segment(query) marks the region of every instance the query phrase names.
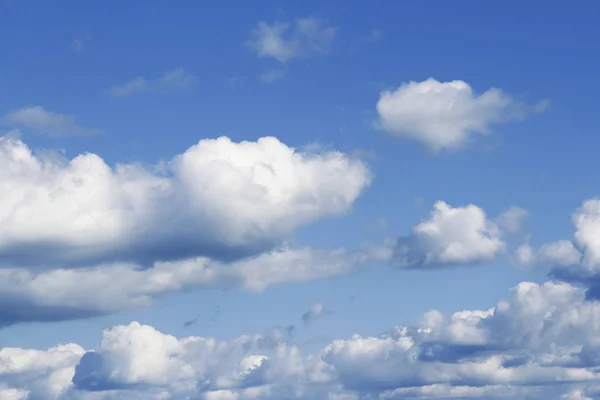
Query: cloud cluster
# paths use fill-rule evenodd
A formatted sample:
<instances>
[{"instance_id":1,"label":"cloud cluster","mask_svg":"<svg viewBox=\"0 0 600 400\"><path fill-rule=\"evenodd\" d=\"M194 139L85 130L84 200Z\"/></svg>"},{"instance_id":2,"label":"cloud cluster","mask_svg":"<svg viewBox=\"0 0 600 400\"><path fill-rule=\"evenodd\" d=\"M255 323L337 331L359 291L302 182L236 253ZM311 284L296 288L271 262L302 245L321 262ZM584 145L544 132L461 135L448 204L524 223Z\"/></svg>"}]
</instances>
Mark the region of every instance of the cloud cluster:
<instances>
[{"instance_id":1,"label":"cloud cluster","mask_svg":"<svg viewBox=\"0 0 600 400\"><path fill-rule=\"evenodd\" d=\"M258 292L271 285L328 277L348 272L370 259L364 251L289 248L284 242L296 229L320 218L346 213L371 179L370 169L361 161L335 151L315 153L298 152L270 136L254 142L235 143L225 137L201 141L163 165L120 164L111 168L96 154L82 154L70 160L54 155L37 155L19 139L4 136L0 141L0 191L6 194L0 200L0 326L29 321L50 321L90 317L145 305L159 295L188 288L235 286Z\"/></svg>"},{"instance_id":2,"label":"cloud cluster","mask_svg":"<svg viewBox=\"0 0 600 400\"><path fill-rule=\"evenodd\" d=\"M443 82L431 78L421 82L412 82L405 83L395 90L386 90L382 92L376 106L379 119L377 123L378 127L392 135L416 141L436 153L444 149L451 150L462 147L477 135L488 134L492 125L524 118L528 113L544 111L548 104L547 100L534 106L528 106L514 99L499 89L492 88L479 95L475 93L469 84L459 80Z\"/></svg>"},{"instance_id":3,"label":"cloud cluster","mask_svg":"<svg viewBox=\"0 0 600 400\"><path fill-rule=\"evenodd\" d=\"M575 230L572 240L560 240L543 244L537 250L529 244L524 244L518 248L513 256L515 264L522 267L533 267L541 265L546 265L553 268L552 275L571 281L595 285L600 275L600 199L595 198L584 201L580 208L573 213L572 220Z\"/></svg>"},{"instance_id":4,"label":"cloud cluster","mask_svg":"<svg viewBox=\"0 0 600 400\"><path fill-rule=\"evenodd\" d=\"M252 38L247 45L260 57L267 57L272 58L282 63L287 63L293 59L310 57L316 55L328 53L336 34L336 29L333 27L325 26L322 21L314 18L305 18L290 22L276 22L272 24L268 24L264 22L259 23L258 27L252 32Z\"/></svg>"},{"instance_id":5,"label":"cloud cluster","mask_svg":"<svg viewBox=\"0 0 600 400\"><path fill-rule=\"evenodd\" d=\"M196 76L186 71L182 68L178 68L167 72L162 77L155 79L149 79L139 76L125 83L109 88L107 92L110 96L120 98L127 97L134 94L141 93L155 93L164 94L178 91L187 90L193 87L197 82Z\"/></svg>"},{"instance_id":6,"label":"cloud cluster","mask_svg":"<svg viewBox=\"0 0 600 400\"><path fill-rule=\"evenodd\" d=\"M505 246L501 233L479 207L473 205L454 208L442 202L437 202L430 218L414 227L410 236L390 240L377 244L366 244L358 250L337 249L322 250L306 247L290 247L284 244L237 260L219 260L206 256L187 257L164 261L154 260L145 267L134 259L128 262L104 260L97 264L83 266L76 264L69 268L61 267L47 269L44 263L35 268L18 268L10 264L0 264L0 326L30 321L55 321L77 319L118 312L147 305L159 296L187 289L239 287L249 291L261 291L270 286L289 283L298 283L350 273L365 264L373 262L389 263L400 268L438 268L485 262L495 257ZM329 312L318 302L302 318L307 324Z\"/></svg>"},{"instance_id":7,"label":"cloud cluster","mask_svg":"<svg viewBox=\"0 0 600 400\"><path fill-rule=\"evenodd\" d=\"M600 299L600 199L595 198L584 201L580 208L573 213L572 220L575 230L572 240L560 240L543 244L537 249L527 243L519 247L513 255L513 262L516 266L530 268L538 266L546 266L551 268L552 277L579 285L587 289L587 296L591 298Z\"/></svg>"},{"instance_id":8,"label":"cloud cluster","mask_svg":"<svg viewBox=\"0 0 600 400\"><path fill-rule=\"evenodd\" d=\"M375 337L354 336L332 341L320 350L310 354L303 354L286 331L276 329L261 335L246 335L230 341L201 337L177 338L136 322L105 330L99 348L86 352L79 346L71 344L44 351L12 348L0 350L0 384L16 396L25 388L32 398L71 399L171 398L236 399L404 399L409 398L432 399L466 398L473 399L550 398L583 399L600 395L600 357L599 326L600 310L596 301L586 299L584 290L563 282L540 283L524 282L511 289L509 297L489 309L460 311L448 316L434 310L427 312L415 326L396 326L387 334Z\"/></svg>"},{"instance_id":9,"label":"cloud cluster","mask_svg":"<svg viewBox=\"0 0 600 400\"><path fill-rule=\"evenodd\" d=\"M161 295L193 288L236 287L258 292L272 285L300 282L346 274L369 262L386 262L404 268L433 268L489 261L505 249L501 231L478 206L452 207L443 202L436 203L429 219L415 226L409 236L376 244L367 244L357 250L338 249L326 250L288 246L284 242L296 229L324 217L346 213L371 179L371 172L362 161L334 151L298 152L273 138L237 143L225 138L203 140L162 165L120 164L111 168L98 155L86 153L69 160L58 155L36 154L18 138L0 138L0 190L7 195L0 198L0 327L30 321L56 321L85 318L145 306ZM312 320L326 311L314 309L307 313L305 321Z\"/></svg>"}]
</instances>

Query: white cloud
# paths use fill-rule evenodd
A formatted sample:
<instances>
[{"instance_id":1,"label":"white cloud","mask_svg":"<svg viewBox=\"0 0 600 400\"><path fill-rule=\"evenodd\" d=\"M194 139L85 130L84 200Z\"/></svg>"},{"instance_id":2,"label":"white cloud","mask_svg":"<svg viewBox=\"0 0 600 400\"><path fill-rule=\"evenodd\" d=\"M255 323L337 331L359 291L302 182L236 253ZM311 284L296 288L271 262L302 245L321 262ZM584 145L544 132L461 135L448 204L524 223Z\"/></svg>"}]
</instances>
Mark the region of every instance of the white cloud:
<instances>
[{"instance_id":1,"label":"white cloud","mask_svg":"<svg viewBox=\"0 0 600 400\"><path fill-rule=\"evenodd\" d=\"M564 267L568 267L578 265L581 259L581 254L579 250L573 246L573 242L566 240L553 242L544 244L536 251L528 244L524 244L518 247L515 252L513 258L514 264L519 267L533 267L541 265L546 265Z\"/></svg>"},{"instance_id":2,"label":"white cloud","mask_svg":"<svg viewBox=\"0 0 600 400\"><path fill-rule=\"evenodd\" d=\"M52 321L87 318L91 316L113 313L147 305L159 295L193 288L236 287L251 291L261 291L272 285L295 283L347 274L369 262L390 262L394 265L414 268L443 266L445 262L453 266L458 263L483 261L493 256L493 252L501 248L497 237L489 238L481 228L481 221L473 224L472 211L477 218L479 210L464 208L462 214L443 216L433 213L434 217L415 228L416 232L429 231L420 229L428 225L440 225L441 237L413 236L411 240L403 242L414 244L408 253L394 239L380 244L366 244L356 251L282 247L253 256L230 262L222 262L205 257L186 258L170 261L156 261L147 266L134 263L105 262L94 266L53 269L46 271L31 271L21 268L0 268L0 326L30 321ZM306 323L329 313L322 304L317 303L303 317ZM446 248L464 249L450 257L445 256ZM452 219L460 221L472 221L470 226L453 225ZM406 253L420 257L409 259L414 263L407 263ZM457 210L445 205L450 214Z\"/></svg>"},{"instance_id":3,"label":"white cloud","mask_svg":"<svg viewBox=\"0 0 600 400\"><path fill-rule=\"evenodd\" d=\"M397 239L393 246L392 263L396 266L403 268L439 267L445 265L468 264L492 260L497 254L505 249L505 244L501 237L501 232L493 221L488 220L483 210L475 205L454 208L442 201L438 201L434 206L429 219L420 223L413 228L410 236Z\"/></svg>"},{"instance_id":4,"label":"white cloud","mask_svg":"<svg viewBox=\"0 0 600 400\"><path fill-rule=\"evenodd\" d=\"M572 240L561 240L543 244L537 251L527 243L518 248L513 257L514 262L517 266L532 267L540 265L547 265L553 267L552 275L561 279L585 284L591 287L597 287L597 281L600 276L600 199L591 199L583 202L582 206L573 213L572 219L575 230Z\"/></svg>"},{"instance_id":5,"label":"white cloud","mask_svg":"<svg viewBox=\"0 0 600 400\"><path fill-rule=\"evenodd\" d=\"M574 240L583 253L583 258L582 262L585 267L600 271L600 199L592 199L584 202L581 208L577 210L573 217L573 221L576 231L574 235Z\"/></svg>"},{"instance_id":6,"label":"white cloud","mask_svg":"<svg viewBox=\"0 0 600 400\"><path fill-rule=\"evenodd\" d=\"M442 202L436 203L430 219L416 226L408 238L363 246L359 251L292 248L281 244L297 229L323 217L345 214L363 190L370 184L371 174L364 162L335 151L298 152L273 138L237 143L225 138L203 140L164 164L161 174L155 167L136 164L121 164L111 168L96 154L82 154L70 160L54 155L35 155L19 138L0 138L0 191L9 194L0 198L0 326L29 321L50 321L86 318L146 305L159 295L190 288L237 287L252 291L260 291L272 285L305 281L348 273L364 263L376 261L412 268L474 263L491 259L505 247L499 230L476 205L454 208Z\"/></svg>"},{"instance_id":7,"label":"white cloud","mask_svg":"<svg viewBox=\"0 0 600 400\"><path fill-rule=\"evenodd\" d=\"M83 348L75 344L56 346L46 351L6 347L0 350L0 399L36 400L41 399L55 400L61 398L71 386L71 380L75 372L75 367L85 352ZM2 389L2 385L8 386Z\"/></svg>"},{"instance_id":8,"label":"white cloud","mask_svg":"<svg viewBox=\"0 0 600 400\"><path fill-rule=\"evenodd\" d=\"M201 393L208 399L235 398L249 389L257 389L272 384L282 389L291 384L291 379L305 380L305 364L299 349L287 343L285 332L274 330L264 335L243 336L228 342L202 337L191 337L180 339L162 333L149 326L134 322L127 326L118 326L104 332L101 347L97 352L87 353L80 362L73 380L77 388L84 390L97 389L149 387L166 389L174 395L184 396Z\"/></svg>"},{"instance_id":9,"label":"white cloud","mask_svg":"<svg viewBox=\"0 0 600 400\"><path fill-rule=\"evenodd\" d=\"M29 129L52 136L58 137L71 136L82 136L93 135L102 133L102 130L87 128L80 125L73 116L48 111L40 106L30 106L8 112L1 120L6 125Z\"/></svg>"},{"instance_id":10,"label":"white cloud","mask_svg":"<svg viewBox=\"0 0 600 400\"><path fill-rule=\"evenodd\" d=\"M221 288L238 287L250 291L260 291L272 285L302 282L349 273L363 263L373 260L368 253L339 250L321 251L308 248L291 249L286 247L230 263L222 263L202 257L168 262L155 262L150 269L134 264L105 264L90 268L60 269L34 273L23 269L0 269L0 327L22 322L35 321L55 321L86 318L93 316L107 314L147 305L157 296L186 289Z\"/></svg>"},{"instance_id":11,"label":"white cloud","mask_svg":"<svg viewBox=\"0 0 600 400\"><path fill-rule=\"evenodd\" d=\"M496 218L496 224L506 231L510 233L516 233L520 232L522 228L523 220L528 216L529 212L522 208L515 206L511 206L510 208L501 214Z\"/></svg>"},{"instance_id":12,"label":"white cloud","mask_svg":"<svg viewBox=\"0 0 600 400\"><path fill-rule=\"evenodd\" d=\"M373 387L385 390L414 387L432 388L436 385L445 385L456 392L455 386L477 387L481 390L487 386L502 385L551 385L559 379L566 383L586 380L597 381L600 377L595 373L589 360L595 352L586 344L597 335L595 320L598 316L594 303L585 301L583 291L564 283L547 283L543 285L523 282L513 290L509 301L502 301L491 310L457 312L449 319L425 328L396 328L389 337L367 338L356 336L349 340L335 341L324 350L324 360L335 369L343 385L360 390L368 390ZM422 391L424 398L443 398L440 394L428 396ZM473 397L487 397L480 392Z\"/></svg>"},{"instance_id":13,"label":"white cloud","mask_svg":"<svg viewBox=\"0 0 600 400\"><path fill-rule=\"evenodd\" d=\"M282 63L285 63L296 58L304 58L316 55L328 53L336 34L336 29L333 27L324 26L322 21L314 18L306 18L297 20L292 23L288 22L277 22L271 25L264 22L259 23L257 28L252 33L252 38L249 43L250 48L254 50L259 57L268 57L273 58Z\"/></svg>"},{"instance_id":14,"label":"white cloud","mask_svg":"<svg viewBox=\"0 0 600 400\"><path fill-rule=\"evenodd\" d=\"M594 400L591 398L586 396L584 392L583 391L578 389L574 389L574 390L563 395L562 399L565 400Z\"/></svg>"},{"instance_id":15,"label":"white cloud","mask_svg":"<svg viewBox=\"0 0 600 400\"><path fill-rule=\"evenodd\" d=\"M313 354L302 354L284 331L274 330L262 335L247 335L228 341L202 337L177 338L136 322L104 330L100 346L95 351L85 353L80 346L72 344L44 351L7 348L0 351L0 390L20 397L25 389L35 399L72 400L138 398L172 399L201 398L278 399L282 398L311 399L448 399L452 398L489 399L526 398L540 400L549 398L586 399L600 393L600 348L598 319L600 311L596 303L585 299L585 291L561 282L532 283L523 282L511 290L509 298L486 310L463 310L449 316L433 311L424 316L420 325L395 327L386 335L374 337L353 336L347 339L337 339ZM54 396L46 397L51 387Z\"/></svg>"},{"instance_id":16,"label":"white cloud","mask_svg":"<svg viewBox=\"0 0 600 400\"><path fill-rule=\"evenodd\" d=\"M489 134L491 125L524 117L532 108L520 103L498 89L492 88L478 96L467 82L457 80L443 83L431 78L424 81L404 83L395 91L387 90L382 92L377 105L378 119L377 126L392 135L417 141L434 152L446 149L456 149L464 145L477 135Z\"/></svg>"},{"instance_id":17,"label":"white cloud","mask_svg":"<svg viewBox=\"0 0 600 400\"><path fill-rule=\"evenodd\" d=\"M36 157L24 143L16 139L0 138L0 191L7 194L0 198L0 267L8 268L12 265L38 266L69 265L91 265L115 259L150 263L157 260L180 259L198 255L225 258L255 254L277 245L296 229L323 217L346 213L372 178L364 162L333 151L319 154L299 153L272 137L261 138L256 142L235 143L225 137L201 141L167 163L167 174L161 176L151 168L135 164L120 164L111 169L99 156L89 153L80 155L71 160Z\"/></svg>"},{"instance_id":18,"label":"white cloud","mask_svg":"<svg viewBox=\"0 0 600 400\"><path fill-rule=\"evenodd\" d=\"M156 79L149 79L139 76L123 84L112 87L108 89L108 94L113 97L126 97L137 93L150 92L165 94L171 92L187 90L193 87L197 82L197 78L192 74L186 71L182 68L178 68L167 72L161 77Z\"/></svg>"}]
</instances>

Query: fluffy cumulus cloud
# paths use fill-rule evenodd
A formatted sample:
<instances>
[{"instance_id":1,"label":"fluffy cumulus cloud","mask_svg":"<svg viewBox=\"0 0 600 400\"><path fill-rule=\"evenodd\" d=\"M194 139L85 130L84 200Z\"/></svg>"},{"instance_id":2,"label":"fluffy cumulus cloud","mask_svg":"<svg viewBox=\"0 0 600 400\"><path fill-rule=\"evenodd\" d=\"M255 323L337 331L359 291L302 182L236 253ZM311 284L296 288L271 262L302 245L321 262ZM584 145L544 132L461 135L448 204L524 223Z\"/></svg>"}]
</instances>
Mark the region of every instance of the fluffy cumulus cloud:
<instances>
[{"instance_id":1,"label":"fluffy cumulus cloud","mask_svg":"<svg viewBox=\"0 0 600 400\"><path fill-rule=\"evenodd\" d=\"M523 282L512 289L508 298L489 309L460 311L448 316L434 310L427 312L415 326L398 326L382 336L366 337L357 335L332 341L320 350L305 355L285 331L276 329L261 335L247 335L228 341L202 337L178 338L135 322L105 330L99 348L87 351L74 344L60 346L46 351L9 348L0 351L0 389L16 398L66 400L82 399L282 399L442 399L545 399L549 398L580 399L596 398L600 393L600 355L599 328L600 309L596 301L587 299L584 290L563 282L547 282L543 284Z\"/></svg>"},{"instance_id":2,"label":"fluffy cumulus cloud","mask_svg":"<svg viewBox=\"0 0 600 400\"><path fill-rule=\"evenodd\" d=\"M469 205L462 207L453 207L442 201L438 201L434 206L429 219L415 226L409 236L399 238L390 244L390 260L396 266L402 268L433 268L463 264L471 264L491 260L500 252L505 251L505 243L502 237L502 231L495 222L487 218L484 210L474 205Z\"/></svg>"},{"instance_id":3,"label":"fluffy cumulus cloud","mask_svg":"<svg viewBox=\"0 0 600 400\"><path fill-rule=\"evenodd\" d=\"M109 88L107 92L110 96L120 98L126 97L138 93L156 93L163 94L191 89L197 82L196 76L188 72L182 68L178 68L166 72L162 77L154 79L149 79L139 76L119 85Z\"/></svg>"},{"instance_id":4,"label":"fluffy cumulus cloud","mask_svg":"<svg viewBox=\"0 0 600 400\"><path fill-rule=\"evenodd\" d=\"M10 111L0 120L6 125L18 128L22 128L55 137L78 136L86 136L99 134L103 132L98 129L88 128L79 124L74 116L49 111L40 106L30 106Z\"/></svg>"},{"instance_id":5,"label":"fluffy cumulus cloud","mask_svg":"<svg viewBox=\"0 0 600 400\"><path fill-rule=\"evenodd\" d=\"M335 151L316 154L298 152L272 137L266 137L254 142L236 143L225 137L203 140L168 162L160 173L156 168L133 164L107 165L97 154L85 153L70 160L35 155L20 139L0 138L0 192L5 193L0 200L0 265L5 268L16 265L48 267L89 264L119 260L142 262L178 259L194 256L210 256L214 258L240 257L257 253L277 245L296 229L320 218L347 212L371 179L369 168L361 161Z\"/></svg>"},{"instance_id":6,"label":"fluffy cumulus cloud","mask_svg":"<svg viewBox=\"0 0 600 400\"><path fill-rule=\"evenodd\" d=\"M83 348L74 344L69 344L49 349L45 351L16 348L1 348L0 353L0 398L10 400L37 400L56 399L63 395L72 385L71 381L75 371L75 367L85 352Z\"/></svg>"},{"instance_id":7,"label":"fluffy cumulus cloud","mask_svg":"<svg viewBox=\"0 0 600 400\"><path fill-rule=\"evenodd\" d=\"M513 256L514 263L521 267L528 267L545 266L551 268L551 276L580 286L587 289L587 297L596 299L600 299L600 199L595 198L584 201L580 208L573 213L572 219L574 227L574 232L572 240L560 240L543 244L537 249L529 244L525 244L519 247Z\"/></svg>"},{"instance_id":8,"label":"fluffy cumulus cloud","mask_svg":"<svg viewBox=\"0 0 600 400\"><path fill-rule=\"evenodd\" d=\"M395 90L387 90L382 92L377 103L378 118L377 126L392 135L416 141L435 152L446 149L456 149L464 145L477 135L489 134L492 125L522 118L529 112L539 112L544 110L546 102L530 107L517 101L499 89L492 88L481 94L477 94L468 83L458 80L443 83L431 78L421 82L410 82L403 84Z\"/></svg>"},{"instance_id":9,"label":"fluffy cumulus cloud","mask_svg":"<svg viewBox=\"0 0 600 400\"><path fill-rule=\"evenodd\" d=\"M325 54L329 52L336 33L336 28L330 26L326 26L323 22L315 18L305 18L290 22L276 22L272 24L268 24L264 22L259 23L258 27L252 32L252 38L247 45L260 57L265 57L272 58L282 63L286 63L294 59L310 57L321 54ZM269 79L274 80L272 74Z\"/></svg>"},{"instance_id":10,"label":"fluffy cumulus cloud","mask_svg":"<svg viewBox=\"0 0 600 400\"><path fill-rule=\"evenodd\" d=\"M543 265L552 267L552 275L561 279L581 284L591 289L590 294L597 297L600 280L600 199L590 199L583 202L580 208L573 213L572 220L574 227L574 234L571 240L560 240L543 244L537 249L529 244L524 244L518 248L513 256L514 263L518 266L525 267L532 267Z\"/></svg>"}]
</instances>

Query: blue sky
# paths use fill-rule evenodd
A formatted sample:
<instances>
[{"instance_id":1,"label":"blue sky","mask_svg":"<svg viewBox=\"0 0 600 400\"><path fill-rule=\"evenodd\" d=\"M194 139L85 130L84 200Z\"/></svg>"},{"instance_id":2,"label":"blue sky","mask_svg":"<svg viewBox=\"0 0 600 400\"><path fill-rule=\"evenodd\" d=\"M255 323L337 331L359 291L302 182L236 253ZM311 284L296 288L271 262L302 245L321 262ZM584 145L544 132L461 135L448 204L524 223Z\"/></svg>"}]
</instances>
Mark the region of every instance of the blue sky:
<instances>
[{"instance_id":1,"label":"blue sky","mask_svg":"<svg viewBox=\"0 0 600 400\"><path fill-rule=\"evenodd\" d=\"M560 374L592 374L595 325L580 315L578 331L540 332L537 341L580 347L578 363L548 367L540 360L552 352L532 343L511 348L498 335L530 336L531 304L518 295L527 281L540 285L538 297L560 327L571 309L589 310L600 274L600 213L595 202L600 172L593 166L598 152L597 73L599 62L597 5L590 1L567 6L558 2L462 2L272 1L172 2L62 1L60 5L26 0L0 0L0 145L0 191L0 264L0 343L12 363L27 349L46 350L60 344L74 343L69 363L50 361L65 377L50 396L50 372L36 373L34 381L0 369L0 398L14 399L229 398L546 398ZM230 359L210 372L188 360L201 357L183 345L177 356L193 370L193 379L168 363L151 371L134 371L139 354L111 344L120 335L148 344L162 335L208 337L232 343L242 335L268 335L283 334L285 351L301 351L306 371L317 358L328 364L327 378L298 377L257 344L271 361L255 364L251 381L222 384L231 373ZM373 338L372 346L386 346L384 334L396 326L433 328L430 338L414 332L412 349L423 352L432 342L456 352L459 345L482 346L495 352L479 363L535 352L528 383L469 375L449 383L440 378L459 363L437 360L446 370L414 365L421 378L394 375L408 353L362 359L351 335ZM86 350L104 357L95 386L73 378ZM570 400L600 396L600 376L584 385L575 377L559 390ZM494 307L495 315L479 318L468 330L449 317L459 310L487 310ZM432 309L448 316L447 324L430 322ZM184 386L176 386L152 378L158 371ZM510 298L513 311L505 313L497 302ZM372 362L377 379L361 373ZM316 389L299 394L299 380ZM442 385L438 394L425 390L432 384ZM466 387L463 397L452 391Z\"/></svg>"}]
</instances>

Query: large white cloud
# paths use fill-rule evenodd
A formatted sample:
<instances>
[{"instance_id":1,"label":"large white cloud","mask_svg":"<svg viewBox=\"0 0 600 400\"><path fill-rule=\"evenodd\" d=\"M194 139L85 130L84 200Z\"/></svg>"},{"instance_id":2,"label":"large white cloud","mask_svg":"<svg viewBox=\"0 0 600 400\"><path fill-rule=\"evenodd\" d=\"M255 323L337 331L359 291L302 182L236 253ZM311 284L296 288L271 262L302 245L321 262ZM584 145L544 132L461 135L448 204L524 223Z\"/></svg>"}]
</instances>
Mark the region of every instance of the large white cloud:
<instances>
[{"instance_id":1,"label":"large white cloud","mask_svg":"<svg viewBox=\"0 0 600 400\"><path fill-rule=\"evenodd\" d=\"M445 149L455 149L464 145L475 136L489 133L491 125L522 117L531 109L498 89L492 88L478 96L467 82L457 80L443 83L431 78L421 82L412 81L404 84L394 91L388 90L382 92L377 104L378 124L380 128L393 135L417 141L435 152ZM533 108L541 111L543 107L538 106Z\"/></svg>"},{"instance_id":2,"label":"large white cloud","mask_svg":"<svg viewBox=\"0 0 600 400\"><path fill-rule=\"evenodd\" d=\"M371 175L365 163L338 152L314 154L297 152L273 137L266 137L254 142L233 142L225 137L203 140L165 164L164 173L138 164L120 164L111 169L98 155L88 153L79 155L71 160L35 154L19 139L4 137L0 139L0 220L0 268L15 265L40 266L89 264L113 260L133 260L143 262L207 255L218 258L234 258L266 250L279 243L297 228L323 217L347 212L362 190L370 183Z\"/></svg>"},{"instance_id":3,"label":"large white cloud","mask_svg":"<svg viewBox=\"0 0 600 400\"><path fill-rule=\"evenodd\" d=\"M559 282L535 283L523 282L512 289L509 297L490 309L459 311L448 317L435 310L428 312L416 326L397 326L386 335L374 337L355 336L334 341L315 353L303 354L286 333L276 329L263 335L248 335L229 341L200 337L178 338L137 323L106 329L99 348L86 352L79 346L71 344L44 351L19 349L0 350L0 390L17 397L28 391L32 399L74 400L105 399L180 399L191 398L218 399L400 399L409 398L432 399L467 398L472 399L553 398L576 399L595 398L600 392L600 348L598 319L600 311L597 302L586 300L584 290Z\"/></svg>"},{"instance_id":4,"label":"large white cloud","mask_svg":"<svg viewBox=\"0 0 600 400\"><path fill-rule=\"evenodd\" d=\"M393 251L390 259L394 265L403 268L434 268L446 265L469 264L492 260L497 254L505 249L505 244L502 238L502 232L496 224L487 218L484 210L474 205L468 205L464 207L453 207L442 201L437 201L434 206L429 219L415 226L409 236L397 239L392 245Z\"/></svg>"}]
</instances>

